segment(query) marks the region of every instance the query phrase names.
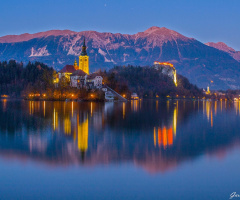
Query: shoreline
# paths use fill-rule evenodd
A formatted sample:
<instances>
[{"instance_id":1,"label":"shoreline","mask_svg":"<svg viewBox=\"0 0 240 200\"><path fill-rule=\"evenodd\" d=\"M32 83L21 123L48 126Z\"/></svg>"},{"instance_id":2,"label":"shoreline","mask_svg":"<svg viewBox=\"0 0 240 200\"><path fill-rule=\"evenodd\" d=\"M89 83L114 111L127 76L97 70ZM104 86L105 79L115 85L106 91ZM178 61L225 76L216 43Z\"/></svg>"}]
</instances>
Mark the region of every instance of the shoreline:
<instances>
[{"instance_id":1,"label":"shoreline","mask_svg":"<svg viewBox=\"0 0 240 200\"><path fill-rule=\"evenodd\" d=\"M134 101L151 100L161 100L165 101L172 100L183 100L200 101L230 101L234 102L234 100L233 99L229 99L225 98L226 99L215 98L217 99L211 98L147 98L131 99L127 99L127 101L117 100L109 100L91 99L39 99L21 98L10 98L12 97L6 98L1 98L0 96L0 100L16 100L33 101L50 101L55 102L53 101L64 102L123 102Z\"/></svg>"}]
</instances>

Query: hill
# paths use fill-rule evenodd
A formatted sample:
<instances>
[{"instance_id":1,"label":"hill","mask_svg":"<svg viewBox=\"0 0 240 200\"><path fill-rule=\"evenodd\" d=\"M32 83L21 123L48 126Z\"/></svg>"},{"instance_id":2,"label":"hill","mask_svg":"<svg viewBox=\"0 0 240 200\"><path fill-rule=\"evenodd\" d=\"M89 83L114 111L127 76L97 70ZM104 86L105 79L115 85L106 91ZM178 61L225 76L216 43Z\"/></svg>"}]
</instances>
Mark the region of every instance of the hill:
<instances>
[{"instance_id":1,"label":"hill","mask_svg":"<svg viewBox=\"0 0 240 200\"><path fill-rule=\"evenodd\" d=\"M103 78L105 83L116 91L121 94L127 94L129 99L132 92L136 93L142 98L151 98L160 97L164 98L168 95L172 97L184 97L182 96L189 97L202 97L203 95L202 91L194 85L189 82L188 79L178 74L177 81L178 86L176 87L172 79L168 76L161 73L153 67L146 67L132 66L116 66L108 71L109 72L102 73Z\"/></svg>"},{"instance_id":2,"label":"hill","mask_svg":"<svg viewBox=\"0 0 240 200\"><path fill-rule=\"evenodd\" d=\"M229 54L232 57L239 62L240 60L240 51L237 51L225 44L226 43L220 42L215 43L213 42L209 42L205 44L209 46L210 46L225 52Z\"/></svg>"}]
</instances>

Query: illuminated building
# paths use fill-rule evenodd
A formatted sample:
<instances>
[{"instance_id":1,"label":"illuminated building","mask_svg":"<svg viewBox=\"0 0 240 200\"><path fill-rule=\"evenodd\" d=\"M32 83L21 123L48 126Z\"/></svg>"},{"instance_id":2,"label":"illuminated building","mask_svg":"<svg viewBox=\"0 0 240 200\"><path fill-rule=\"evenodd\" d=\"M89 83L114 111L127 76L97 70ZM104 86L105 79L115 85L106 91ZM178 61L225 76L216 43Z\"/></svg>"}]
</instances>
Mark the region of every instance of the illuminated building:
<instances>
[{"instance_id":1,"label":"illuminated building","mask_svg":"<svg viewBox=\"0 0 240 200\"><path fill-rule=\"evenodd\" d=\"M83 71L87 74L89 74L89 56L87 55L85 42L85 38L84 37L84 41L83 43L81 55L79 57L79 69Z\"/></svg>"},{"instance_id":2,"label":"illuminated building","mask_svg":"<svg viewBox=\"0 0 240 200\"><path fill-rule=\"evenodd\" d=\"M86 80L86 73L81 70L77 70L71 74L70 79L70 86L72 87L83 88L85 84Z\"/></svg>"},{"instance_id":3,"label":"illuminated building","mask_svg":"<svg viewBox=\"0 0 240 200\"><path fill-rule=\"evenodd\" d=\"M78 65L76 59L75 60L74 65L73 65L76 70L78 70Z\"/></svg>"},{"instance_id":4,"label":"illuminated building","mask_svg":"<svg viewBox=\"0 0 240 200\"><path fill-rule=\"evenodd\" d=\"M111 91L105 91L105 99L109 101L113 101L115 96Z\"/></svg>"},{"instance_id":5,"label":"illuminated building","mask_svg":"<svg viewBox=\"0 0 240 200\"><path fill-rule=\"evenodd\" d=\"M73 65L66 65L64 68L59 71L58 76L59 80L64 77L69 81L70 81L70 75L76 71L76 70Z\"/></svg>"},{"instance_id":6,"label":"illuminated building","mask_svg":"<svg viewBox=\"0 0 240 200\"><path fill-rule=\"evenodd\" d=\"M206 91L204 90L202 90L206 93L205 94L209 95L207 94L211 94L210 89L210 88L211 87L207 86L207 90Z\"/></svg>"},{"instance_id":7,"label":"illuminated building","mask_svg":"<svg viewBox=\"0 0 240 200\"><path fill-rule=\"evenodd\" d=\"M131 95L131 99L135 100L139 100L139 98L137 94L138 93L134 93Z\"/></svg>"},{"instance_id":8,"label":"illuminated building","mask_svg":"<svg viewBox=\"0 0 240 200\"><path fill-rule=\"evenodd\" d=\"M93 73L87 76L86 79L86 85L88 89L92 89L95 88L99 89L102 88L102 83L103 79L101 75L99 73L95 72L96 73Z\"/></svg>"},{"instance_id":9,"label":"illuminated building","mask_svg":"<svg viewBox=\"0 0 240 200\"><path fill-rule=\"evenodd\" d=\"M57 76L54 80L54 83L58 83L60 79L64 77L67 78L68 81L70 81L70 77L76 70L80 70L89 75L89 58L86 51L85 38L83 43L81 55L79 57L79 67L76 60L75 61L73 65L67 65L62 69L59 71Z\"/></svg>"},{"instance_id":10,"label":"illuminated building","mask_svg":"<svg viewBox=\"0 0 240 200\"><path fill-rule=\"evenodd\" d=\"M156 69L162 73L169 76L171 78L172 78L175 84L176 87L177 85L177 75L175 67L174 68L173 64L166 62L161 62L155 61L154 64L155 69Z\"/></svg>"}]
</instances>

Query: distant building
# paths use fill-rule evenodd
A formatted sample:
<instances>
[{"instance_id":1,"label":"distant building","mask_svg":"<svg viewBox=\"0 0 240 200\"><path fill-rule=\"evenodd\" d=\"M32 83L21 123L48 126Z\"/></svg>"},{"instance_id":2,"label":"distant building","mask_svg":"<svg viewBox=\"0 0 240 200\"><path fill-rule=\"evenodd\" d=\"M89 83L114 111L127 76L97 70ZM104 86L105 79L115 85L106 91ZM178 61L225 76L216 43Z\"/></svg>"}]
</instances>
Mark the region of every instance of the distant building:
<instances>
[{"instance_id":1,"label":"distant building","mask_svg":"<svg viewBox=\"0 0 240 200\"><path fill-rule=\"evenodd\" d=\"M210 88L211 87L207 86L207 90L203 89L203 92L208 95L211 94Z\"/></svg>"},{"instance_id":2,"label":"distant building","mask_svg":"<svg viewBox=\"0 0 240 200\"><path fill-rule=\"evenodd\" d=\"M68 79L70 82L70 75L76 71L75 67L73 66L75 65L66 65L65 67L58 72L58 76L59 80L64 77Z\"/></svg>"},{"instance_id":3,"label":"distant building","mask_svg":"<svg viewBox=\"0 0 240 200\"><path fill-rule=\"evenodd\" d=\"M116 99L117 100L123 101L127 101L127 99L126 99L115 91L106 85L105 84L102 88L102 90L105 94L105 100L110 101L112 101Z\"/></svg>"},{"instance_id":4,"label":"distant building","mask_svg":"<svg viewBox=\"0 0 240 200\"><path fill-rule=\"evenodd\" d=\"M103 84L102 82L103 80L102 76L101 76L97 73L93 73L89 75L87 75L84 71L80 70L76 70L75 72L70 75L70 86L73 87L77 87L78 89L82 88L91 89L101 89Z\"/></svg>"},{"instance_id":5,"label":"distant building","mask_svg":"<svg viewBox=\"0 0 240 200\"><path fill-rule=\"evenodd\" d=\"M115 97L115 95L110 91L106 91L105 94L105 99L108 101L113 101Z\"/></svg>"},{"instance_id":6,"label":"distant building","mask_svg":"<svg viewBox=\"0 0 240 200\"><path fill-rule=\"evenodd\" d=\"M131 98L131 99L136 100L140 99L139 98L137 94L138 93L132 93Z\"/></svg>"},{"instance_id":7,"label":"distant building","mask_svg":"<svg viewBox=\"0 0 240 200\"><path fill-rule=\"evenodd\" d=\"M72 87L83 88L85 86L86 82L86 78L87 74L83 71L81 70L77 70L71 74L70 77L70 86Z\"/></svg>"},{"instance_id":8,"label":"distant building","mask_svg":"<svg viewBox=\"0 0 240 200\"><path fill-rule=\"evenodd\" d=\"M93 73L87 76L86 80L86 84L89 89L97 88L98 89L102 88L102 83L103 79L102 76L101 76L96 72L94 73Z\"/></svg>"},{"instance_id":9,"label":"distant building","mask_svg":"<svg viewBox=\"0 0 240 200\"><path fill-rule=\"evenodd\" d=\"M174 68L173 64L166 62L161 62L155 61L154 64L155 69L159 70L162 73L169 76L171 78L172 78L176 86L177 86L177 76L175 66Z\"/></svg>"}]
</instances>

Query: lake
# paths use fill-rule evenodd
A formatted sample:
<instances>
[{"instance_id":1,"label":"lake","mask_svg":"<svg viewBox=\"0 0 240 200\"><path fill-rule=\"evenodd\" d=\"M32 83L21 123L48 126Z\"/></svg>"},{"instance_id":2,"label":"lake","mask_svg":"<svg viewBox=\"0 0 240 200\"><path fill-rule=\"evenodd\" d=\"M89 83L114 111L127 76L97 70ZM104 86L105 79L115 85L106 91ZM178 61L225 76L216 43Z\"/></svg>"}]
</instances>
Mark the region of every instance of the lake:
<instances>
[{"instance_id":1,"label":"lake","mask_svg":"<svg viewBox=\"0 0 240 200\"><path fill-rule=\"evenodd\" d=\"M199 199L229 199L231 193L240 194L240 103L225 101L159 100L144 100L124 102L108 102L104 103L88 102L59 102L37 101L18 101L2 99L0 105L0 199L107 199L111 200L116 199ZM240 199L236 197L232 199Z\"/></svg>"}]
</instances>

